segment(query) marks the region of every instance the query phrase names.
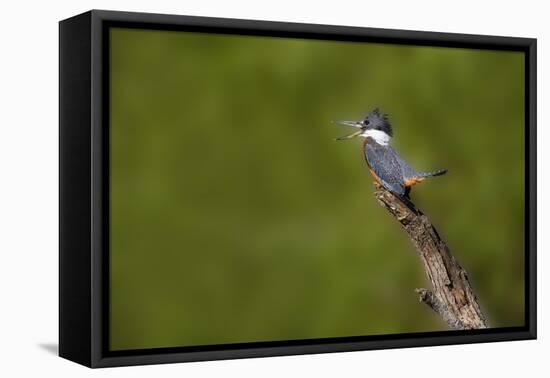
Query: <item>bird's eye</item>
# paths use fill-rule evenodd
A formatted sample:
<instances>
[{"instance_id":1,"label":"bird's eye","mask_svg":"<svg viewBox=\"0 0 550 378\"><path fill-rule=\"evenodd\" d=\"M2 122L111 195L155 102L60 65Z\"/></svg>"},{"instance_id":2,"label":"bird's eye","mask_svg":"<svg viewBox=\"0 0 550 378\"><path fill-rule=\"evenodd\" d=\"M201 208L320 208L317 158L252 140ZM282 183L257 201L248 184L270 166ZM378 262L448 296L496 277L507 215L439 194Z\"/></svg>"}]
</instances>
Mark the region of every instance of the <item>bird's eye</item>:
<instances>
[{"instance_id":1,"label":"bird's eye","mask_svg":"<svg viewBox=\"0 0 550 378\"><path fill-rule=\"evenodd\" d=\"M369 121L368 120L364 120L363 123L364 125L368 125L369 123Z\"/></svg>"}]
</instances>

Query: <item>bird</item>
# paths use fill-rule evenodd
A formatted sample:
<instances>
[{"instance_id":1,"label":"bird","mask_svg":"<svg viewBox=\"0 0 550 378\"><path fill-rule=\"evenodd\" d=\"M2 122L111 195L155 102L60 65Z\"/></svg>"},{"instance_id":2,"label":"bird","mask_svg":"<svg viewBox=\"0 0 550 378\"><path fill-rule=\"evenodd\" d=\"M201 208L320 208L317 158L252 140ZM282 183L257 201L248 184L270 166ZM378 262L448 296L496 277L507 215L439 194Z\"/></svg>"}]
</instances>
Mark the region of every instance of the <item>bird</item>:
<instances>
[{"instance_id":1,"label":"bird","mask_svg":"<svg viewBox=\"0 0 550 378\"><path fill-rule=\"evenodd\" d=\"M380 112L379 107L371 111L362 119L358 121L335 121L339 124L358 128L359 130L351 134L334 139L337 140L348 140L357 137L363 137L363 153L369 170L376 182L389 191L402 198L410 199L410 192L412 187L428 178L443 175L447 173L447 169L441 169L429 172L419 172L412 168L395 150L390 144L391 139L393 136L393 129L387 115Z\"/></svg>"}]
</instances>

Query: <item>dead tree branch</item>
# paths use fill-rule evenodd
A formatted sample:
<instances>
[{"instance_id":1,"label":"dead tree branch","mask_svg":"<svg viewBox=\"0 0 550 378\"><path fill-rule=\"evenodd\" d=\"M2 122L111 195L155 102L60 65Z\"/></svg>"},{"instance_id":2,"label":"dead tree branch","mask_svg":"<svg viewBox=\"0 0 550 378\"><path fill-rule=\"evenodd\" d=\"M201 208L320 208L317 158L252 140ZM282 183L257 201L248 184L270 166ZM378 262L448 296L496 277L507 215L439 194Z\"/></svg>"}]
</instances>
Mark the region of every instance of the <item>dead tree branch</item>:
<instances>
[{"instance_id":1,"label":"dead tree branch","mask_svg":"<svg viewBox=\"0 0 550 378\"><path fill-rule=\"evenodd\" d=\"M376 183L376 189L374 194L379 203L385 207L393 217L397 219L408 235L416 249L424 267L426 274L432 285L433 290L423 289L416 289L420 299L439 315L448 324L451 329L474 329L487 328L487 323L478 303L465 271L456 260L427 217L415 207L412 202L399 198Z\"/></svg>"}]
</instances>

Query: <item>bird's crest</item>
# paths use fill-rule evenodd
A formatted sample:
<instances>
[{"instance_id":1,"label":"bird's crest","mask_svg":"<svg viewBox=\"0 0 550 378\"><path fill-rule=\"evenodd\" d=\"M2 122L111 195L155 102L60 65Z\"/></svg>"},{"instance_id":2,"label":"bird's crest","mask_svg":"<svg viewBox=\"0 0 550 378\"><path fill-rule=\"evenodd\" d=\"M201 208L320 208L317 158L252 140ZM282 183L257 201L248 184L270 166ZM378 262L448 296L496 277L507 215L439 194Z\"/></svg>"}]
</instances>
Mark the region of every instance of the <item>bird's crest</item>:
<instances>
[{"instance_id":1,"label":"bird's crest","mask_svg":"<svg viewBox=\"0 0 550 378\"><path fill-rule=\"evenodd\" d=\"M369 121L368 122L369 127L375 129L383 131L391 137L393 134L393 130L387 114L384 114L380 112L379 108L376 108L370 112L365 117L365 121Z\"/></svg>"}]
</instances>

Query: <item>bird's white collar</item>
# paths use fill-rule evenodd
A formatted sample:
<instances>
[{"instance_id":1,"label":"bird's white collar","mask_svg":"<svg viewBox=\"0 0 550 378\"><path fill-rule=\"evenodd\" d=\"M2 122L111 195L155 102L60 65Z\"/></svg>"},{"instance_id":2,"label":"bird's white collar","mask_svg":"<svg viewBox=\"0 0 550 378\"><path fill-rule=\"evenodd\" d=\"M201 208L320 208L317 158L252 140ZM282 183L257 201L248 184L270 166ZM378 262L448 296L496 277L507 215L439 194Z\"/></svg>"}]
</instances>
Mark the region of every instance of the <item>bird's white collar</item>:
<instances>
[{"instance_id":1,"label":"bird's white collar","mask_svg":"<svg viewBox=\"0 0 550 378\"><path fill-rule=\"evenodd\" d=\"M369 129L364 131L361 135L363 137L371 137L377 143L381 145L388 145L391 137L385 132L380 130Z\"/></svg>"}]
</instances>

